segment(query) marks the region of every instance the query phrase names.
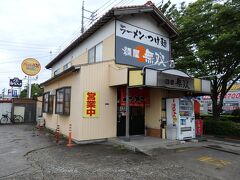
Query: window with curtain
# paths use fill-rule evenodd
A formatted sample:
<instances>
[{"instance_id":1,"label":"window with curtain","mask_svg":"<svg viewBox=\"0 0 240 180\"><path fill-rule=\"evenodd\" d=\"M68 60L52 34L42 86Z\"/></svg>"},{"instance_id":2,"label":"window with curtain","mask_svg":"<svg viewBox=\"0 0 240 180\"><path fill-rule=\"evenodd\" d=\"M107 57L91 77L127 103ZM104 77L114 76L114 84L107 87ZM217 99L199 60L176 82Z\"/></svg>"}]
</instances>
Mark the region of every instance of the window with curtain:
<instances>
[{"instance_id":1,"label":"window with curtain","mask_svg":"<svg viewBox=\"0 0 240 180\"><path fill-rule=\"evenodd\" d=\"M71 88L69 87L63 87L65 88L58 89L56 92L56 102L55 113L57 114L68 115L70 114L70 110L71 94Z\"/></svg>"},{"instance_id":2,"label":"window with curtain","mask_svg":"<svg viewBox=\"0 0 240 180\"><path fill-rule=\"evenodd\" d=\"M50 95L50 92L46 92L45 94L44 92L43 99L43 109L42 107L43 111L43 112L48 113L53 113L53 97L54 96Z\"/></svg>"}]
</instances>

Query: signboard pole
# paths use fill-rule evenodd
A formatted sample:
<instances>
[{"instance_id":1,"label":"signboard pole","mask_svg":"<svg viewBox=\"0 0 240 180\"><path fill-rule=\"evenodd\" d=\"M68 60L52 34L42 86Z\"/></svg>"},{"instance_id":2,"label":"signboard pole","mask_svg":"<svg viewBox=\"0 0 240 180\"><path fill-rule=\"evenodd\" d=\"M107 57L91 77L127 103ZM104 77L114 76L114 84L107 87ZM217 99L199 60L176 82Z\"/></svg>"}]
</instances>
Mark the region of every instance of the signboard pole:
<instances>
[{"instance_id":1,"label":"signboard pole","mask_svg":"<svg viewBox=\"0 0 240 180\"><path fill-rule=\"evenodd\" d=\"M19 91L18 98L20 98L21 91L21 87L19 87Z\"/></svg>"},{"instance_id":2,"label":"signboard pole","mask_svg":"<svg viewBox=\"0 0 240 180\"><path fill-rule=\"evenodd\" d=\"M129 89L130 88L126 87L126 137L129 141Z\"/></svg>"},{"instance_id":3,"label":"signboard pole","mask_svg":"<svg viewBox=\"0 0 240 180\"><path fill-rule=\"evenodd\" d=\"M31 96L31 79L29 75L28 77L28 97L30 100Z\"/></svg>"}]
</instances>

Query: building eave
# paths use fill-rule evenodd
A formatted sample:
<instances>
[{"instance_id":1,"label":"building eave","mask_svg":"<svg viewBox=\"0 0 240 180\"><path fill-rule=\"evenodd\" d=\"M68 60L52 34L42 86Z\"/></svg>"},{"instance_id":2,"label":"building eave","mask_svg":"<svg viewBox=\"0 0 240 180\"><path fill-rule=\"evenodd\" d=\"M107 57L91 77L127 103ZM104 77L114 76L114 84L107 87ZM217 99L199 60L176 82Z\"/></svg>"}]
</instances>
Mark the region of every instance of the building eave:
<instances>
[{"instance_id":1,"label":"building eave","mask_svg":"<svg viewBox=\"0 0 240 180\"><path fill-rule=\"evenodd\" d=\"M71 67L62 72L58 74L53 77L52 77L39 85L44 86L45 86L50 84L54 82L59 79L69 75L72 73L80 70L80 66L71 66Z\"/></svg>"}]
</instances>

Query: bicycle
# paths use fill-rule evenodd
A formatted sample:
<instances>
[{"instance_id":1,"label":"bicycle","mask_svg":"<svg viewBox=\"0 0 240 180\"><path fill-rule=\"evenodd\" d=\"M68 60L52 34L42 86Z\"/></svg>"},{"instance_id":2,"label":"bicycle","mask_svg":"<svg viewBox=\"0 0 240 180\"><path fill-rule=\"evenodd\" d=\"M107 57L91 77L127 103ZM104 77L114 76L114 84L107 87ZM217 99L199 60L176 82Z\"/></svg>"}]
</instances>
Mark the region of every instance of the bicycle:
<instances>
[{"instance_id":1,"label":"bicycle","mask_svg":"<svg viewBox=\"0 0 240 180\"><path fill-rule=\"evenodd\" d=\"M14 115L12 119L9 115L7 115L11 112L6 112L7 114L2 114L2 118L0 120L0 124L6 124L11 122L12 124L20 122L23 122L23 117L20 115Z\"/></svg>"}]
</instances>

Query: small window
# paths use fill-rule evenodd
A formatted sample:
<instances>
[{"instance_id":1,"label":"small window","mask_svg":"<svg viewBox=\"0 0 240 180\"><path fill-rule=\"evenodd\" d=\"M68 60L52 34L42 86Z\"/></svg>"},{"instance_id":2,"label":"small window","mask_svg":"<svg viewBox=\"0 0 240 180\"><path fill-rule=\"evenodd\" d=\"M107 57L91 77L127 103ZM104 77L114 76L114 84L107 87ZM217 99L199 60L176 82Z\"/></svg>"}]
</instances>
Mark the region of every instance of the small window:
<instances>
[{"instance_id":1,"label":"small window","mask_svg":"<svg viewBox=\"0 0 240 180\"><path fill-rule=\"evenodd\" d=\"M48 92L46 93L44 93L43 98L43 112L48 113L53 113L53 96L49 94L51 93Z\"/></svg>"},{"instance_id":2,"label":"small window","mask_svg":"<svg viewBox=\"0 0 240 180\"><path fill-rule=\"evenodd\" d=\"M98 62L102 61L102 43L98 43L100 44L96 45L96 53L95 58L96 62Z\"/></svg>"},{"instance_id":3,"label":"small window","mask_svg":"<svg viewBox=\"0 0 240 180\"><path fill-rule=\"evenodd\" d=\"M70 114L70 110L71 94L71 88L69 87L63 87L65 88L58 89L56 92L56 102L55 113L57 114L68 115Z\"/></svg>"},{"instance_id":4,"label":"small window","mask_svg":"<svg viewBox=\"0 0 240 180\"><path fill-rule=\"evenodd\" d=\"M94 63L95 55L95 48L96 47L92 48L88 51L88 59L89 63Z\"/></svg>"},{"instance_id":5,"label":"small window","mask_svg":"<svg viewBox=\"0 0 240 180\"><path fill-rule=\"evenodd\" d=\"M48 109L49 107L48 111L49 113L53 113L53 105L54 97L55 96L51 95L49 97L49 105Z\"/></svg>"},{"instance_id":6,"label":"small window","mask_svg":"<svg viewBox=\"0 0 240 180\"><path fill-rule=\"evenodd\" d=\"M102 42L98 44L92 48L88 51L88 61L89 63L93 63L102 61Z\"/></svg>"}]
</instances>

